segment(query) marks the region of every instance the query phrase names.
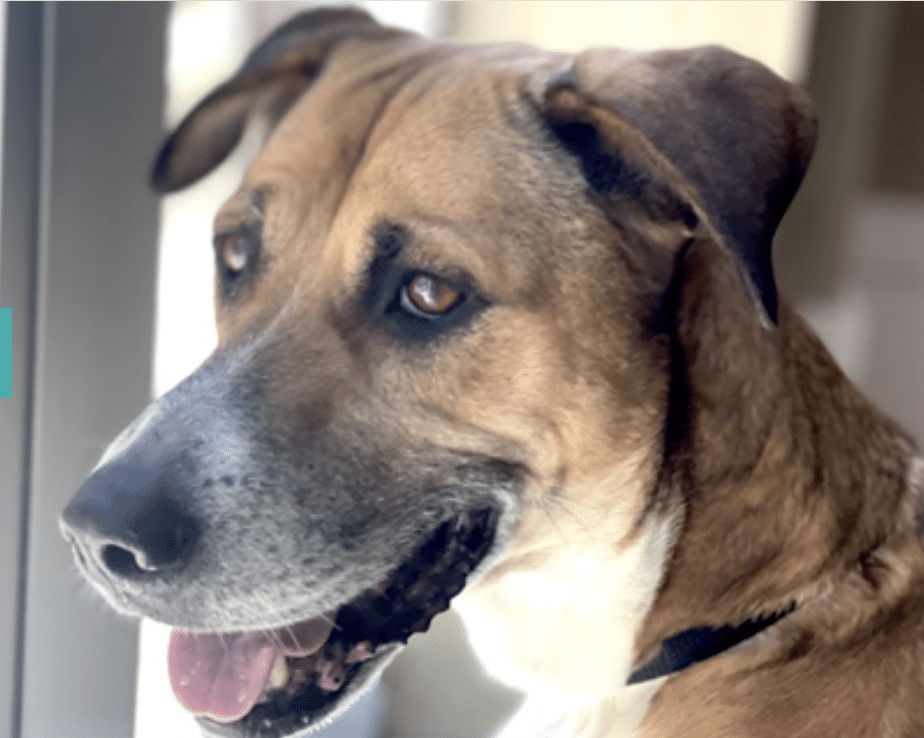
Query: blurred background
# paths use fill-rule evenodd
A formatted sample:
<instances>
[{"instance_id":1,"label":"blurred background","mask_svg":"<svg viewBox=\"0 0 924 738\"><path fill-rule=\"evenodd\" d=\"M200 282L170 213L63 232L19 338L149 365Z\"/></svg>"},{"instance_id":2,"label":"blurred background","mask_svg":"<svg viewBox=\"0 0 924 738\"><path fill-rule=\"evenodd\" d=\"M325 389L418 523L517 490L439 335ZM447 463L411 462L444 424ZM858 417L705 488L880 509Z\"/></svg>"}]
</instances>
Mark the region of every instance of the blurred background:
<instances>
[{"instance_id":1,"label":"blurred background","mask_svg":"<svg viewBox=\"0 0 924 738\"><path fill-rule=\"evenodd\" d=\"M0 404L0 738L190 738L199 734L174 701L165 677L166 629L116 618L83 586L57 533L56 516L111 439L153 396L160 395L195 367L213 347L210 232L212 212L233 189L255 141L190 190L158 201L146 188L147 170L165 130L234 69L251 45L282 21L314 2L182 2L168 3L0 3L0 70L3 86L0 204L0 307L14 309L14 395ZM595 45L650 48L720 43L755 57L810 91L822 122L819 145L808 177L777 238L776 259L779 283L813 323L849 375L881 406L924 440L924 94L924 3L706 2L360 2L383 22L465 41L514 40L571 52ZM329 738L489 738L505 721L522 697L487 680L469 652L458 620L451 612L439 617L426 637L415 636L374 692L345 718L317 735Z\"/></svg>"}]
</instances>

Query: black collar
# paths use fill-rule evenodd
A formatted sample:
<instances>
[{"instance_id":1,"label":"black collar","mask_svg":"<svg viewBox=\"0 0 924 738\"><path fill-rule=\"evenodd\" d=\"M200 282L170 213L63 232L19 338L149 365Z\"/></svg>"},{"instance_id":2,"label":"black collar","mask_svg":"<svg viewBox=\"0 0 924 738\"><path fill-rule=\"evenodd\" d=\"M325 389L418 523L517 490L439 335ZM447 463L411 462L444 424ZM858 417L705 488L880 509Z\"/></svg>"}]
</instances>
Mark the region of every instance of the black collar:
<instances>
[{"instance_id":1,"label":"black collar","mask_svg":"<svg viewBox=\"0 0 924 738\"><path fill-rule=\"evenodd\" d=\"M633 672L629 677L628 684L635 684L671 674L712 657L744 641L776 623L795 609L795 603L791 603L786 609L765 617L748 620L737 626L723 626L718 628L704 627L688 630L671 637L663 642L659 652L653 659Z\"/></svg>"}]
</instances>

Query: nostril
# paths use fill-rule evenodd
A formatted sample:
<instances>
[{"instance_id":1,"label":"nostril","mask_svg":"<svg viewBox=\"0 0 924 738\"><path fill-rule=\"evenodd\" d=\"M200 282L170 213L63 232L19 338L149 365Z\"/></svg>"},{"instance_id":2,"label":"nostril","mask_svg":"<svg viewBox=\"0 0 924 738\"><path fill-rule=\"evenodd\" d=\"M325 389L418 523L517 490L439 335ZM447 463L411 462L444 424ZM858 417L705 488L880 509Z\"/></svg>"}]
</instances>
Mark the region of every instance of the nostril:
<instances>
[{"instance_id":1,"label":"nostril","mask_svg":"<svg viewBox=\"0 0 924 738\"><path fill-rule=\"evenodd\" d=\"M161 574L181 568L188 562L198 537L198 528L191 519L182 519L174 521L159 520L160 525L153 527L138 527L143 537L135 543L107 542L99 551L100 559L107 570L113 574L123 577L134 577Z\"/></svg>"},{"instance_id":2,"label":"nostril","mask_svg":"<svg viewBox=\"0 0 924 738\"><path fill-rule=\"evenodd\" d=\"M128 577L139 575L143 573L143 569L139 566L134 554L130 551L122 547L109 544L102 549L101 556L103 563L108 570L117 575Z\"/></svg>"},{"instance_id":3,"label":"nostril","mask_svg":"<svg viewBox=\"0 0 924 738\"><path fill-rule=\"evenodd\" d=\"M187 485L173 473L174 464L165 470L163 465L135 465L124 463L112 463L97 470L77 493L63 513L63 529L66 537L89 565L86 569L103 569L115 577L136 579L144 577L173 575L185 567L194 556L200 536L200 524L184 500L190 495Z\"/></svg>"}]
</instances>

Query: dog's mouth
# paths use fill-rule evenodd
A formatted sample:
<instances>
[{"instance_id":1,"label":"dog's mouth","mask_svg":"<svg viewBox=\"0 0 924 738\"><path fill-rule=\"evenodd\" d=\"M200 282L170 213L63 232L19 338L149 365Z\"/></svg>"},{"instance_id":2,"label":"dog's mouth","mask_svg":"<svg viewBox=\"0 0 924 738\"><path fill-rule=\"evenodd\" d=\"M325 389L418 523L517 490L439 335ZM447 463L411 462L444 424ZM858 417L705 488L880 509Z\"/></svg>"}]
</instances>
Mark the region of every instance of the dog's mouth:
<instances>
[{"instance_id":1,"label":"dog's mouth","mask_svg":"<svg viewBox=\"0 0 924 738\"><path fill-rule=\"evenodd\" d=\"M499 514L496 509L482 509L457 515L441 524L427 541L380 586L366 591L333 612L284 627L260 631L209 633L175 630L170 638L169 665L171 683L178 700L198 718L208 733L249 738L276 738L293 735L329 718L361 694L362 689L413 634L427 630L433 617L448 608L450 600L464 588L467 578L488 554L493 545Z\"/></svg>"}]
</instances>

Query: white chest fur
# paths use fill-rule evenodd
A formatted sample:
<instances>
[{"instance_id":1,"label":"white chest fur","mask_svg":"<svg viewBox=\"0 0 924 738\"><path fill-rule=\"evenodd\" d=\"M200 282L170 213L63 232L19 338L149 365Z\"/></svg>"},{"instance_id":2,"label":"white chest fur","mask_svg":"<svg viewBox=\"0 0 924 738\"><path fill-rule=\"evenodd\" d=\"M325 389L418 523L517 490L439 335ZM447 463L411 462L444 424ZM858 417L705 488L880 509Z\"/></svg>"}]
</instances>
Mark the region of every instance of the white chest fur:
<instances>
[{"instance_id":1,"label":"white chest fur","mask_svg":"<svg viewBox=\"0 0 924 738\"><path fill-rule=\"evenodd\" d=\"M615 546L599 535L571 539L544 555L530 554L521 565L511 566L481 582L457 600L455 606L465 622L472 646L491 675L531 695L521 716L514 719L502 734L503 738L543 735L572 738L631 738L645 714L649 701L664 680L629 687L625 685L632 668L636 635L652 603L672 541L670 521L654 519L628 542Z\"/></svg>"}]
</instances>

